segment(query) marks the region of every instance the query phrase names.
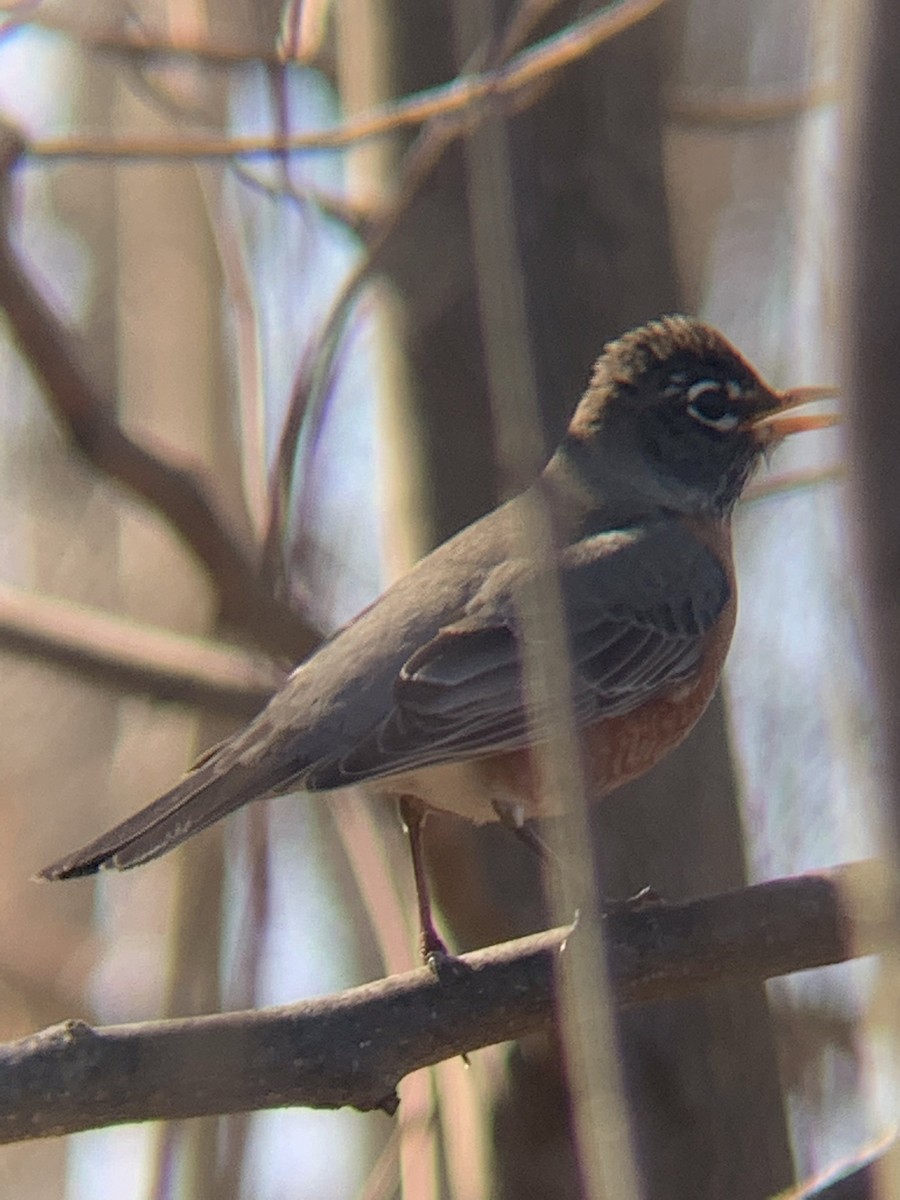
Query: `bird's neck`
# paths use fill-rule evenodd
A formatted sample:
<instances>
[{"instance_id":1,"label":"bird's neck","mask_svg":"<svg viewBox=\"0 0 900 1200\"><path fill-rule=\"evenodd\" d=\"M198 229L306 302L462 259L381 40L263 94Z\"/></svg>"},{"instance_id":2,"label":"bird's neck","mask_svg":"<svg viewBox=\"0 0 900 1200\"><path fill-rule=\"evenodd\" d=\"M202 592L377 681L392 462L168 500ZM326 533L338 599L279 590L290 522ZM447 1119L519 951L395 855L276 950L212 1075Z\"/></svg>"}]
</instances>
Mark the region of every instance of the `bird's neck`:
<instances>
[{"instance_id":1,"label":"bird's neck","mask_svg":"<svg viewBox=\"0 0 900 1200\"><path fill-rule=\"evenodd\" d=\"M554 509L565 515L569 527L565 532L572 533L588 524L594 529L604 528L608 529L625 528L647 520L663 520L676 514L663 502L647 496L628 475L613 463L598 464L595 454L588 460L579 442L566 440L556 451L541 476L539 483L553 497L552 504Z\"/></svg>"},{"instance_id":2,"label":"bird's neck","mask_svg":"<svg viewBox=\"0 0 900 1200\"><path fill-rule=\"evenodd\" d=\"M663 475L648 470L645 462L620 450L610 451L597 439L591 445L580 437L569 434L562 442L544 472L553 485L564 493L573 512L591 513L591 525L609 528L623 528L639 522L691 518L728 523L734 507L733 489L723 490L715 495L700 487L688 488L679 483L674 485Z\"/></svg>"}]
</instances>

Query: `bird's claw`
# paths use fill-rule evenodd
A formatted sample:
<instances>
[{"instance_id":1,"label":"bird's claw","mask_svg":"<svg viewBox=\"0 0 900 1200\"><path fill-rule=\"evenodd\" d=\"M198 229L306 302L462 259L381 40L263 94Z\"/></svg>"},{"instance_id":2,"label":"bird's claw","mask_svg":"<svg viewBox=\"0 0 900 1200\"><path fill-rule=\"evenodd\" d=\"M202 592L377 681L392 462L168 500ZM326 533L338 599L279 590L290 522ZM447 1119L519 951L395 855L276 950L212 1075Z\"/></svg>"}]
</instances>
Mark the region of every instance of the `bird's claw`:
<instances>
[{"instance_id":1,"label":"bird's claw","mask_svg":"<svg viewBox=\"0 0 900 1200\"><path fill-rule=\"evenodd\" d=\"M438 945L432 945L423 949L423 959L426 966L438 982L446 984L468 973L469 969L462 959L449 953L442 942Z\"/></svg>"}]
</instances>

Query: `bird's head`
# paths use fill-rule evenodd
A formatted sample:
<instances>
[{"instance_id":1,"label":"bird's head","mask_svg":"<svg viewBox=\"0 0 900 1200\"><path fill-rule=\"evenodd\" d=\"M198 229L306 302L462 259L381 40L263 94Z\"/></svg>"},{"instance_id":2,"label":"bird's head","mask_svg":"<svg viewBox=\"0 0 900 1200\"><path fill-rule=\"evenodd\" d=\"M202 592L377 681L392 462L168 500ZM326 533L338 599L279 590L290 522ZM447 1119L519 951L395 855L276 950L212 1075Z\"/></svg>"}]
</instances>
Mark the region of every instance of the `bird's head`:
<instances>
[{"instance_id":1,"label":"bird's head","mask_svg":"<svg viewBox=\"0 0 900 1200\"><path fill-rule=\"evenodd\" d=\"M702 321L675 315L645 325L608 344L596 364L591 381L573 417L564 446L586 482L603 492L605 481L615 476L619 493L625 488L633 504L642 501L687 513L728 515L761 457L792 433L832 426L838 419L830 414L799 414L797 407L836 395L831 388L798 388L780 392L770 387L723 335Z\"/></svg>"}]
</instances>

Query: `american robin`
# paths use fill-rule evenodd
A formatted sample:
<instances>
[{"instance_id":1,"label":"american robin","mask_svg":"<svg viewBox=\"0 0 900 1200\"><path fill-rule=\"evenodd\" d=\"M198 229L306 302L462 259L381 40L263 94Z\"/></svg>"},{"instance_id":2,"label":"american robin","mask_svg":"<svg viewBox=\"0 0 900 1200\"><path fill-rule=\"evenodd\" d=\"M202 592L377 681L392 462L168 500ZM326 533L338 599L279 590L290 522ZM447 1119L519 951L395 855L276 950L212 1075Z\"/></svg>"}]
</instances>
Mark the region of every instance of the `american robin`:
<instances>
[{"instance_id":1,"label":"american robin","mask_svg":"<svg viewBox=\"0 0 900 1200\"><path fill-rule=\"evenodd\" d=\"M722 334L698 320L674 315L638 328L606 346L561 444L534 485L550 514L571 661L572 702L583 746L587 787L598 798L646 771L685 737L711 699L732 635L737 601L729 524L732 510L759 459L789 434L833 425L834 416L795 414L796 406L834 394L823 389L772 390ZM411 842L425 955L443 950L432 923L421 850L421 823L428 809L447 810L479 823L500 819L520 829L526 820L558 812L556 797L538 793L530 740L532 730L523 693L517 593L537 567L517 554L523 497L505 503L437 548L295 670L269 704L250 724L211 751L169 792L101 837L39 872L47 880L87 875L107 866L123 869L151 860L251 800L299 789L318 793L355 785L399 801Z\"/></svg>"}]
</instances>

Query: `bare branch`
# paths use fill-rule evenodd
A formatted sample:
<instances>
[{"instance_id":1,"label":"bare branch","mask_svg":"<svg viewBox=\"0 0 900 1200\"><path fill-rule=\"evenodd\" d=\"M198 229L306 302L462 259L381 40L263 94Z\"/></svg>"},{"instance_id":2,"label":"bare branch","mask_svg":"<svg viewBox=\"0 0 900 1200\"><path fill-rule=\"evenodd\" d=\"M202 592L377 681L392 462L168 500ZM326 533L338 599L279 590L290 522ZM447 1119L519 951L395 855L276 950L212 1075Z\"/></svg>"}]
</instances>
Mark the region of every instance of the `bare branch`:
<instances>
[{"instance_id":1,"label":"bare branch","mask_svg":"<svg viewBox=\"0 0 900 1200\"><path fill-rule=\"evenodd\" d=\"M113 614L55 599L0 583L0 646L68 667L79 673L126 691L144 693L160 700L175 701L247 718L256 714L284 678L271 664L235 648L150 627Z\"/></svg>"},{"instance_id":2,"label":"bare branch","mask_svg":"<svg viewBox=\"0 0 900 1200\"><path fill-rule=\"evenodd\" d=\"M49 1136L129 1121L229 1113L291 1105L396 1109L396 1085L409 1071L548 1027L553 1020L554 965L573 930L557 929L451 960L437 979L425 969L359 987L336 996L273 1009L96 1029L75 1020L0 1048L0 1143ZM877 951L885 937L878 925L852 929L840 901L843 889L864 890L879 870L877 863L862 863L764 884L687 903L612 912L606 921L614 995L621 1006L673 999L730 983L764 979Z\"/></svg>"},{"instance_id":3,"label":"bare branch","mask_svg":"<svg viewBox=\"0 0 900 1200\"><path fill-rule=\"evenodd\" d=\"M118 424L112 399L98 392L84 370L69 333L41 297L23 269L10 242L8 224L8 195L0 195L0 308L4 309L13 339L43 387L48 402L72 442L101 473L122 484L166 518L205 567L219 596L223 617L273 654L299 660L317 644L318 634L287 605L274 598L261 582L257 568L227 529L227 524L211 499L200 468L169 451L166 460L135 441ZM25 148L15 133L3 129L0 141L0 187L8 189L10 172Z\"/></svg>"},{"instance_id":4,"label":"bare branch","mask_svg":"<svg viewBox=\"0 0 900 1200\"><path fill-rule=\"evenodd\" d=\"M682 126L729 130L750 129L796 118L823 107L841 102L841 90L836 83L811 83L802 89L790 88L771 88L748 91L747 89L677 90L670 92L667 104L667 120Z\"/></svg>"},{"instance_id":5,"label":"bare branch","mask_svg":"<svg viewBox=\"0 0 900 1200\"><path fill-rule=\"evenodd\" d=\"M846 1158L779 1196L776 1200L880 1200L884 1200L884 1193L879 1184L879 1173L883 1168L885 1159L897 1151L897 1141L893 1130L883 1136L868 1142L857 1148L852 1157Z\"/></svg>"},{"instance_id":6,"label":"bare branch","mask_svg":"<svg viewBox=\"0 0 900 1200\"><path fill-rule=\"evenodd\" d=\"M114 158L120 161L208 161L220 159L266 157L287 152L335 150L435 118L468 111L475 121L479 103L488 98L516 100L517 94L564 68L660 8L664 0L623 0L614 7L595 12L514 56L505 66L486 72L461 76L448 83L370 110L329 129L298 134L237 138L196 137L177 141L133 136L126 140L79 137L40 140L28 145L29 158L49 160L90 160Z\"/></svg>"},{"instance_id":7,"label":"bare branch","mask_svg":"<svg viewBox=\"0 0 900 1200\"><path fill-rule=\"evenodd\" d=\"M310 433L309 445L316 444L331 384L336 356L351 314L363 290L381 268L395 232L409 212L420 191L451 145L470 125L470 115L464 111L431 119L407 152L390 199L378 211L366 213L367 221L358 229L366 244L366 255L345 280L330 309L307 358L299 364L277 449L263 559L268 575L278 571L279 551L284 537L285 511L297 465L296 449L302 421L306 420ZM526 0L513 13L497 44L487 41L466 60L468 74L496 74L512 58L537 21L547 16L557 0Z\"/></svg>"},{"instance_id":8,"label":"bare branch","mask_svg":"<svg viewBox=\"0 0 900 1200\"><path fill-rule=\"evenodd\" d=\"M846 468L841 464L833 464L828 466L791 470L784 473L770 476L753 483L746 490L742 499L743 505L786 493L793 493L804 489L817 487L823 484L843 481L846 477Z\"/></svg>"},{"instance_id":9,"label":"bare branch","mask_svg":"<svg viewBox=\"0 0 900 1200\"><path fill-rule=\"evenodd\" d=\"M295 53L282 38L277 48L268 41L252 45L229 45L223 42L192 42L185 38L161 40L145 27L130 23L126 26L101 24L95 19L90 23L79 24L70 13L51 12L35 3L21 4L21 14L14 10L4 25L5 30L27 26L41 29L107 55L122 57L143 66L185 60L206 67L228 68L261 62L271 67L287 67L295 64L305 64L314 60L319 48L312 39L307 39L307 44L312 43L308 53L300 46ZM94 17L94 13L79 13L78 16Z\"/></svg>"},{"instance_id":10,"label":"bare branch","mask_svg":"<svg viewBox=\"0 0 900 1200\"><path fill-rule=\"evenodd\" d=\"M837 1175L832 1175L825 1181L812 1181L786 1193L777 1200L878 1200L879 1193L876 1189L876 1170L873 1162L867 1162Z\"/></svg>"}]
</instances>

